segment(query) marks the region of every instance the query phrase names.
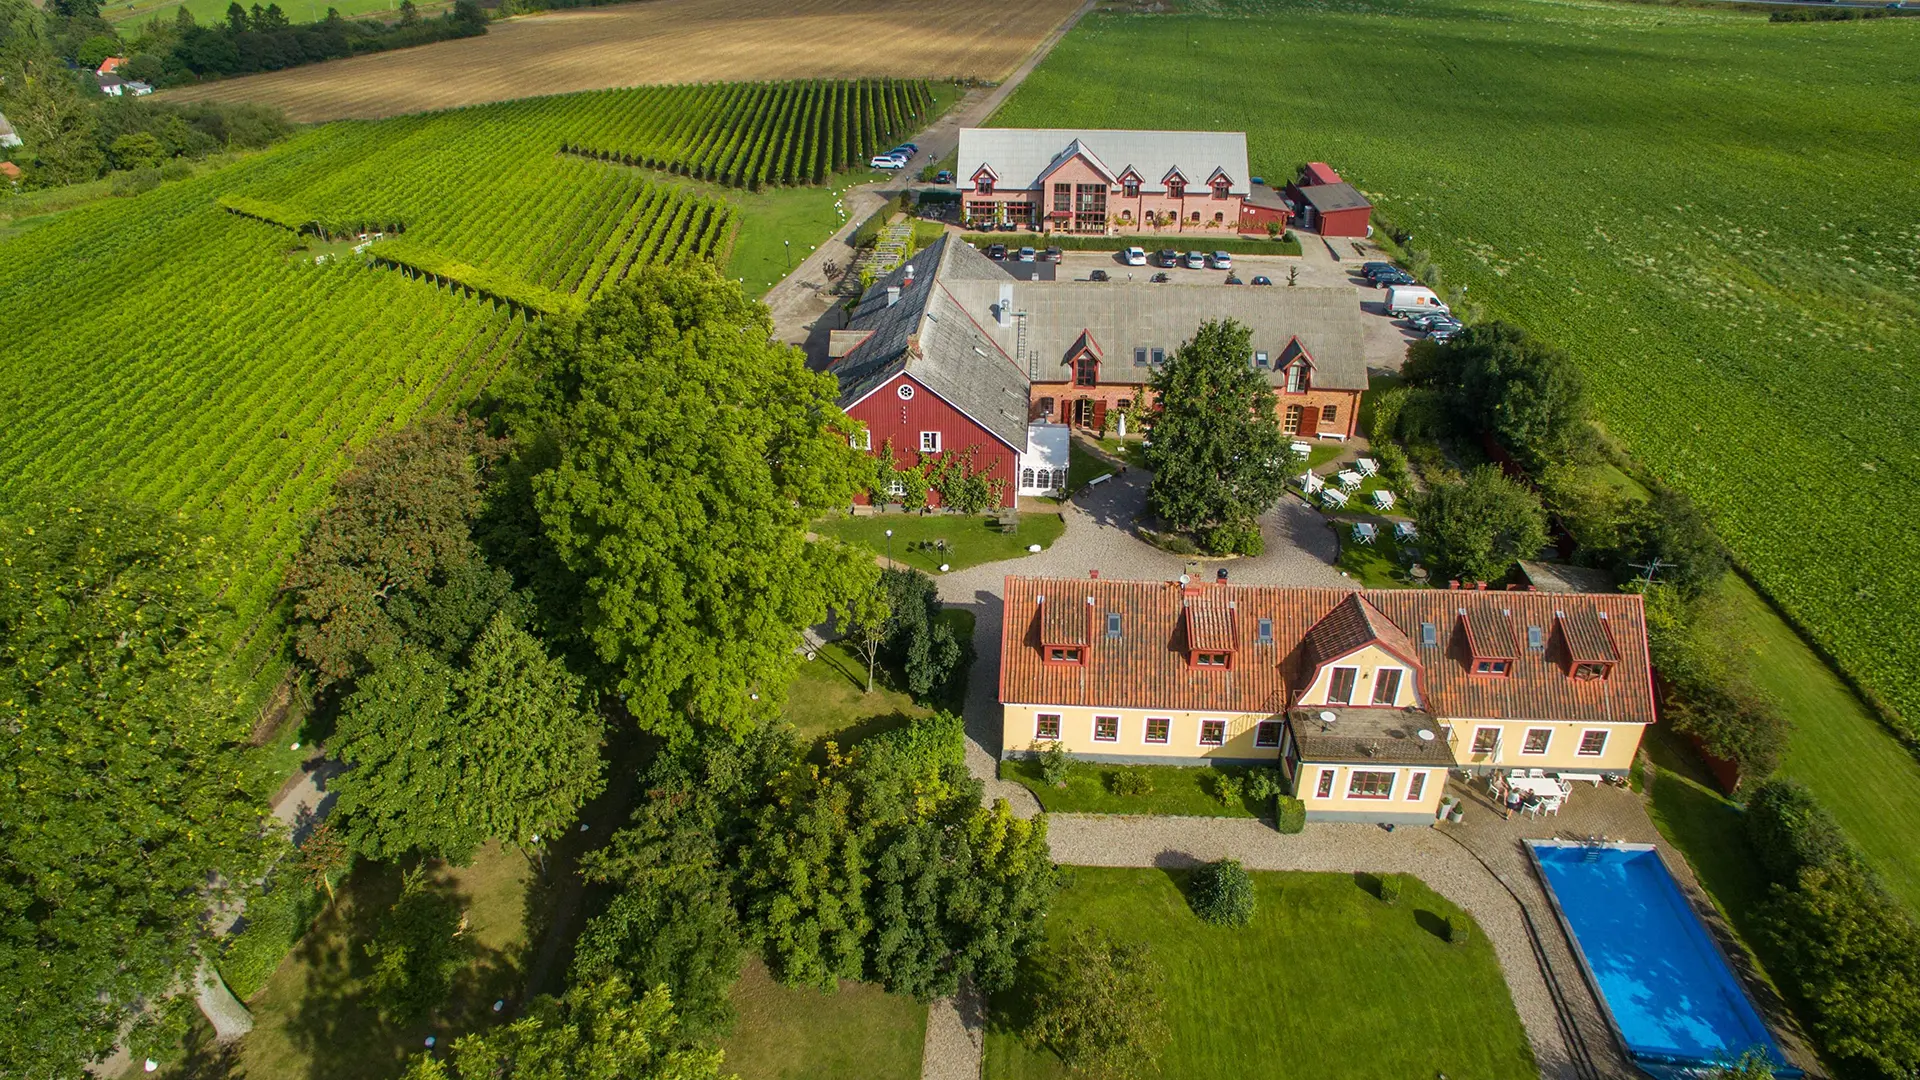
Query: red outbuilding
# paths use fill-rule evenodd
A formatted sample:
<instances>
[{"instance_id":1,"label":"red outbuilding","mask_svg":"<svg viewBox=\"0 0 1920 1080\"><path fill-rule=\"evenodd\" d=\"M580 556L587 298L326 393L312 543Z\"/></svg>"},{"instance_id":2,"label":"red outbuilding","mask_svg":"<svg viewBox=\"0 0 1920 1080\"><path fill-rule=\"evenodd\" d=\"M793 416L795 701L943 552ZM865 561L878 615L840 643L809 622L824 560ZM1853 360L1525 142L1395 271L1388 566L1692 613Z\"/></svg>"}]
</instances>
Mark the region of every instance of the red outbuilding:
<instances>
[{"instance_id":1,"label":"red outbuilding","mask_svg":"<svg viewBox=\"0 0 1920 1080\"><path fill-rule=\"evenodd\" d=\"M1296 182L1288 187L1287 194L1297 209L1299 225L1325 236L1363 237L1369 235L1371 204L1352 185L1342 180L1337 172L1324 163L1313 162L1302 168Z\"/></svg>"}]
</instances>

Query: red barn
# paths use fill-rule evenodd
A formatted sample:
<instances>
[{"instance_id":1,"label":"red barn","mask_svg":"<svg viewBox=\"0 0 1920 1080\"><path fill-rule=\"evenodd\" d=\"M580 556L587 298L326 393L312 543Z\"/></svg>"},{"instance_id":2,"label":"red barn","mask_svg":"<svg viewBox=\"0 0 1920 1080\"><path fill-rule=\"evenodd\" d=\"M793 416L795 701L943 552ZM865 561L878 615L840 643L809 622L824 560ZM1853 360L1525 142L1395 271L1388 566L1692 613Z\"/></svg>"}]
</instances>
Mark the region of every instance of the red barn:
<instances>
[{"instance_id":1,"label":"red barn","mask_svg":"<svg viewBox=\"0 0 1920 1080\"><path fill-rule=\"evenodd\" d=\"M1352 185L1342 180L1337 172L1324 163L1314 162L1303 167L1295 183L1289 186L1288 195L1298 209L1301 226L1318 231L1323 236L1344 236L1363 237L1369 235L1371 204Z\"/></svg>"},{"instance_id":2,"label":"red barn","mask_svg":"<svg viewBox=\"0 0 1920 1080\"><path fill-rule=\"evenodd\" d=\"M1001 482L1001 506L1017 506L1020 458L1027 444L1028 385L1024 373L948 294L941 275L964 276L969 268L948 268L957 247L1003 279L1007 275L950 236L928 247L868 291L851 317L849 328L833 332L828 350L841 388L840 404L849 416L866 425L867 448L878 456L890 448L897 468L945 455L969 454L972 469ZM937 492L929 497L931 505L941 505Z\"/></svg>"}]
</instances>

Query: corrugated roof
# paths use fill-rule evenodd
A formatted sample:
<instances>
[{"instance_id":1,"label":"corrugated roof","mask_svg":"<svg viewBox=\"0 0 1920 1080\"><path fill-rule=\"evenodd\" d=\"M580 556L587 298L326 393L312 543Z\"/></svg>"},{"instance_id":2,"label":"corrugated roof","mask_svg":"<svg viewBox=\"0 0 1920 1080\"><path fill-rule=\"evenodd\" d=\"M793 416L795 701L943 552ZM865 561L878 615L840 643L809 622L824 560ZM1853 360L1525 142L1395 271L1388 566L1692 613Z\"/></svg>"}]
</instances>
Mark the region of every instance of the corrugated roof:
<instances>
[{"instance_id":1,"label":"corrugated roof","mask_svg":"<svg viewBox=\"0 0 1920 1080\"><path fill-rule=\"evenodd\" d=\"M1370 207L1370 202L1348 183L1329 184L1299 187L1300 196L1321 213Z\"/></svg>"},{"instance_id":2,"label":"corrugated roof","mask_svg":"<svg viewBox=\"0 0 1920 1080\"><path fill-rule=\"evenodd\" d=\"M983 166L989 166L1003 188L1025 189L1034 187L1041 176L1074 150L1083 149L1116 178L1130 168L1141 177L1143 191L1165 191L1164 178L1177 169L1190 187L1204 186L1216 170L1223 171L1231 182L1231 194L1246 194L1250 178L1244 132L1159 131L1087 129L965 128L960 131L956 177L968 182Z\"/></svg>"},{"instance_id":3,"label":"corrugated roof","mask_svg":"<svg viewBox=\"0 0 1920 1080\"><path fill-rule=\"evenodd\" d=\"M1231 669L1191 667L1183 634L1181 587L1175 582L1012 578L1006 580L1000 687L1002 702L1278 714L1291 704L1289 687L1303 687L1314 666L1306 644L1312 629L1356 595L1346 590L1219 585L1204 586L1211 598L1232 601L1236 620L1272 620L1274 644L1240 643ZM1652 723L1654 714L1641 599L1633 594L1559 594L1438 590L1366 590L1358 597L1401 633L1413 661L1421 699L1432 715L1443 718ZM1607 679L1573 679L1567 649L1518 650L1506 676L1475 675L1460 610L1528 625L1551 626L1556 612L1587 611L1596 620L1604 613L1618 661ZM1045 664L1040 649L1038 595L1094 599L1098 612L1121 612L1126 632L1120 639L1093 636L1085 665ZM1422 645L1417 630L1424 621L1436 624L1435 643Z\"/></svg>"},{"instance_id":4,"label":"corrugated roof","mask_svg":"<svg viewBox=\"0 0 1920 1080\"><path fill-rule=\"evenodd\" d=\"M1025 445L1029 392L1026 376L947 293L944 282L969 281L989 272L1009 281L991 262L965 244L946 235L881 280L860 299L847 329L871 334L830 368L840 381L840 406L847 408L904 371L1018 452ZM888 305L888 288L900 289L898 301Z\"/></svg>"},{"instance_id":5,"label":"corrugated roof","mask_svg":"<svg viewBox=\"0 0 1920 1080\"><path fill-rule=\"evenodd\" d=\"M1099 376L1103 383L1146 383L1152 370L1134 363L1137 348L1173 350L1188 340L1204 322L1232 318L1251 329L1253 349L1278 360L1296 337L1313 361L1312 385L1327 389L1366 390L1367 374L1361 308L1351 287L1310 286L1262 288L1200 284L1149 283L1144 272L1137 281L1092 282L1072 281L1014 283L1013 311L1026 313L1026 349L1038 358L1039 381L1067 381L1071 375L1070 362L1082 333L1090 333L1105 356ZM998 326L993 315L1007 277L1002 273L997 281L953 282L947 292L975 318L989 337L1025 371L1032 366L1018 351L1017 325ZM1282 372L1269 368L1269 379L1276 387L1285 381Z\"/></svg>"}]
</instances>

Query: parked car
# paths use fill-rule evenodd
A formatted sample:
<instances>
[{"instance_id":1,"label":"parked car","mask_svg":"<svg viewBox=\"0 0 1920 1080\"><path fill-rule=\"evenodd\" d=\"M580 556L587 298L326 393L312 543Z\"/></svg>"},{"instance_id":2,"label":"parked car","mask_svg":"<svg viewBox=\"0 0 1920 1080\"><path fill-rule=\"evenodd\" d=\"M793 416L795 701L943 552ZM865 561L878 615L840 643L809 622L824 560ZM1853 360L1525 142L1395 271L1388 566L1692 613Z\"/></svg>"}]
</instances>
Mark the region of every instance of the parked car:
<instances>
[{"instance_id":1,"label":"parked car","mask_svg":"<svg viewBox=\"0 0 1920 1080\"><path fill-rule=\"evenodd\" d=\"M1230 272L1226 278L1224 284L1231 286L1243 285L1245 283L1238 276Z\"/></svg>"},{"instance_id":2,"label":"parked car","mask_svg":"<svg viewBox=\"0 0 1920 1080\"><path fill-rule=\"evenodd\" d=\"M1151 276L1150 283L1167 283L1170 279L1169 275L1164 272L1157 272Z\"/></svg>"},{"instance_id":3,"label":"parked car","mask_svg":"<svg viewBox=\"0 0 1920 1080\"><path fill-rule=\"evenodd\" d=\"M953 183L953 173L949 170L941 170L936 173L934 181L936 184L947 185Z\"/></svg>"},{"instance_id":4,"label":"parked car","mask_svg":"<svg viewBox=\"0 0 1920 1080\"><path fill-rule=\"evenodd\" d=\"M896 170L904 167L906 159L890 155L876 155L870 161L870 167L875 169Z\"/></svg>"},{"instance_id":5,"label":"parked car","mask_svg":"<svg viewBox=\"0 0 1920 1080\"><path fill-rule=\"evenodd\" d=\"M1442 327L1427 331L1428 340L1444 343L1454 338L1461 330L1457 327Z\"/></svg>"},{"instance_id":6,"label":"parked car","mask_svg":"<svg viewBox=\"0 0 1920 1080\"><path fill-rule=\"evenodd\" d=\"M1156 254L1157 264L1164 268L1175 268L1180 265L1181 257L1180 253L1173 249L1163 249Z\"/></svg>"},{"instance_id":7,"label":"parked car","mask_svg":"<svg viewBox=\"0 0 1920 1080\"><path fill-rule=\"evenodd\" d=\"M1449 313L1435 310L1417 313L1408 317L1407 321L1410 326L1419 330L1428 330L1439 324L1450 323L1458 326L1462 324Z\"/></svg>"},{"instance_id":8,"label":"parked car","mask_svg":"<svg viewBox=\"0 0 1920 1080\"><path fill-rule=\"evenodd\" d=\"M1394 263L1382 261L1369 261L1362 264L1361 273L1370 277L1376 273L1397 270L1399 269Z\"/></svg>"},{"instance_id":9,"label":"parked car","mask_svg":"<svg viewBox=\"0 0 1920 1080\"><path fill-rule=\"evenodd\" d=\"M986 250L987 257L993 260L1002 261L1006 259L1008 250L1006 245L995 243L988 246Z\"/></svg>"},{"instance_id":10,"label":"parked car","mask_svg":"<svg viewBox=\"0 0 1920 1080\"><path fill-rule=\"evenodd\" d=\"M1223 251L1215 251L1212 256L1214 269L1228 270L1232 269L1232 261L1230 253Z\"/></svg>"},{"instance_id":11,"label":"parked car","mask_svg":"<svg viewBox=\"0 0 1920 1080\"><path fill-rule=\"evenodd\" d=\"M1448 308L1431 289L1412 285L1396 285L1388 289L1386 307L1389 314L1395 316L1404 316L1429 312L1449 312Z\"/></svg>"},{"instance_id":12,"label":"parked car","mask_svg":"<svg viewBox=\"0 0 1920 1080\"><path fill-rule=\"evenodd\" d=\"M1397 268L1393 268L1368 275L1376 287L1388 287L1398 285L1407 285L1416 284L1416 279L1411 274Z\"/></svg>"},{"instance_id":13,"label":"parked car","mask_svg":"<svg viewBox=\"0 0 1920 1080\"><path fill-rule=\"evenodd\" d=\"M1204 253L1197 251L1191 251L1186 254L1185 259L1185 267L1192 269L1206 269L1206 259Z\"/></svg>"},{"instance_id":14,"label":"parked car","mask_svg":"<svg viewBox=\"0 0 1920 1080\"><path fill-rule=\"evenodd\" d=\"M1037 257L1036 249L1030 246L1024 246L1018 249L1017 256L1017 261L1025 263L1031 263L1036 261Z\"/></svg>"},{"instance_id":15,"label":"parked car","mask_svg":"<svg viewBox=\"0 0 1920 1080\"><path fill-rule=\"evenodd\" d=\"M1147 255L1143 248L1135 246L1126 248L1123 254L1124 263L1130 266L1142 266L1147 265Z\"/></svg>"},{"instance_id":16,"label":"parked car","mask_svg":"<svg viewBox=\"0 0 1920 1080\"><path fill-rule=\"evenodd\" d=\"M1255 275L1251 280L1252 286L1272 286L1273 282L1270 278L1264 275Z\"/></svg>"},{"instance_id":17,"label":"parked car","mask_svg":"<svg viewBox=\"0 0 1920 1080\"><path fill-rule=\"evenodd\" d=\"M1090 272L1088 280L1098 282L1106 282L1111 280L1106 270L1096 269Z\"/></svg>"},{"instance_id":18,"label":"parked car","mask_svg":"<svg viewBox=\"0 0 1920 1080\"><path fill-rule=\"evenodd\" d=\"M917 144L910 142L904 142L894 149L899 150L905 150L910 154L917 153L918 149Z\"/></svg>"},{"instance_id":19,"label":"parked car","mask_svg":"<svg viewBox=\"0 0 1920 1080\"><path fill-rule=\"evenodd\" d=\"M1043 256L1044 260L1053 263L1058 263L1062 261L1063 253L1062 249L1057 246L1050 246L1045 249Z\"/></svg>"}]
</instances>

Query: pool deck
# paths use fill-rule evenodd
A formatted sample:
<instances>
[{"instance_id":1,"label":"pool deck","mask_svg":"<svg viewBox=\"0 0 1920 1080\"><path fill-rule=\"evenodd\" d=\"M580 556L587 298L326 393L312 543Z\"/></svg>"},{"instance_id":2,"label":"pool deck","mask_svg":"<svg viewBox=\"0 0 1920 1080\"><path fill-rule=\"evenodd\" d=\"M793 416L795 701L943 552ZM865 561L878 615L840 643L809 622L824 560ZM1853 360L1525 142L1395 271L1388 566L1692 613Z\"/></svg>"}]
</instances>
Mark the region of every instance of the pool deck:
<instances>
[{"instance_id":1,"label":"pool deck","mask_svg":"<svg viewBox=\"0 0 1920 1080\"><path fill-rule=\"evenodd\" d=\"M1578 783L1558 816L1516 814L1508 820L1480 780L1468 785L1456 778L1449 781L1446 792L1465 803L1464 821L1437 828L1472 853L1518 900L1539 947L1536 956L1553 996L1559 1022L1580 1080L1627 1080L1644 1076L1629 1062L1575 956L1561 923L1526 852L1525 839L1594 839L1654 845L1707 931L1714 938L1774 1034L1788 1060L1814 1078L1827 1075L1780 996L1759 975L1750 958L1700 886L1686 859L1661 836L1646 812L1642 796L1624 789Z\"/></svg>"}]
</instances>

